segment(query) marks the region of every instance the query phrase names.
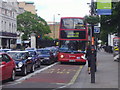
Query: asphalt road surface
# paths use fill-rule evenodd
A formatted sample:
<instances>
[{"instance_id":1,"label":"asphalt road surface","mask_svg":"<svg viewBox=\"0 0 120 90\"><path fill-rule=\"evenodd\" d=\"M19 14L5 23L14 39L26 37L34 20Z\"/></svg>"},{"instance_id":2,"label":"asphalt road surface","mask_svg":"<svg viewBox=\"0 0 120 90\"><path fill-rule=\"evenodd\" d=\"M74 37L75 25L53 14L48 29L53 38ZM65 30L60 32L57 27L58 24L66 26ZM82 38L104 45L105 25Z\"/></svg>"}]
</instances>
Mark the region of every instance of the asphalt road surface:
<instances>
[{"instance_id":1,"label":"asphalt road surface","mask_svg":"<svg viewBox=\"0 0 120 90\"><path fill-rule=\"evenodd\" d=\"M66 87L66 86L74 83L77 78L83 67L83 65L71 64L63 64L55 63L49 66L47 66L41 69L37 70L33 73L26 75L28 76L22 77L21 77L17 79L13 82L10 82L6 84L3 84L2 88L3 88L3 90L5 89L4 88L49 88L56 89Z\"/></svg>"}]
</instances>

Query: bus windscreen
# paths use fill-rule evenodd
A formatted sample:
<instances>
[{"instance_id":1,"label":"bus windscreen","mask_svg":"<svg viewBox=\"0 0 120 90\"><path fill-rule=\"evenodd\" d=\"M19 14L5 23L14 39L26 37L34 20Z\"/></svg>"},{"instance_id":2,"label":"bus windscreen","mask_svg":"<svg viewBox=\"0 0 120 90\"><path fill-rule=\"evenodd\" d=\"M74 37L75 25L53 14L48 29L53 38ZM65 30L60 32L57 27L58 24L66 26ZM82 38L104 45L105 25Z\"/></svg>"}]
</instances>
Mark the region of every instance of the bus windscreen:
<instances>
[{"instance_id":1,"label":"bus windscreen","mask_svg":"<svg viewBox=\"0 0 120 90\"><path fill-rule=\"evenodd\" d=\"M79 41L75 40L73 41L67 40L61 40L60 43L60 47L59 48L60 52L69 52L73 51L76 52L81 51L85 51L85 46L86 42L84 41Z\"/></svg>"}]
</instances>

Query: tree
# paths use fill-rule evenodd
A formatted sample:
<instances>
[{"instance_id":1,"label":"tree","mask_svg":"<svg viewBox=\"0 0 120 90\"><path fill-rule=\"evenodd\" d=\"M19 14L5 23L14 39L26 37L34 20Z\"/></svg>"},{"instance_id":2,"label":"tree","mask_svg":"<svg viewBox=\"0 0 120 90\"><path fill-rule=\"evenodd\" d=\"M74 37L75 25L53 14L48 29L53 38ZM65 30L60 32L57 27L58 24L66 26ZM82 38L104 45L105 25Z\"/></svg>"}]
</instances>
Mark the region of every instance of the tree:
<instances>
[{"instance_id":1,"label":"tree","mask_svg":"<svg viewBox=\"0 0 120 90\"><path fill-rule=\"evenodd\" d=\"M89 24L96 24L100 22L100 20L99 16L95 15L97 16L95 16L89 15L91 16L86 16L84 17L86 22Z\"/></svg>"},{"instance_id":2,"label":"tree","mask_svg":"<svg viewBox=\"0 0 120 90\"><path fill-rule=\"evenodd\" d=\"M119 21L120 13L120 2L113 2L112 5L112 15L102 15L101 18L101 38L104 42L104 39L106 42L107 34L115 34L120 37L120 19Z\"/></svg>"},{"instance_id":3,"label":"tree","mask_svg":"<svg viewBox=\"0 0 120 90\"><path fill-rule=\"evenodd\" d=\"M120 2L114 2L113 5L112 11L112 15L106 16L108 15L101 16L101 21L102 29L108 31L108 33L117 33L119 30L120 32L119 28L120 30L120 19L119 21L120 13Z\"/></svg>"},{"instance_id":4,"label":"tree","mask_svg":"<svg viewBox=\"0 0 120 90\"><path fill-rule=\"evenodd\" d=\"M31 33L35 33L37 37L39 35L45 36L43 35L50 33L51 33L49 26L48 26L46 21L39 16L36 15L31 13L32 12L27 12L27 11L17 16L17 30L24 33L22 37L23 40L27 40Z\"/></svg>"}]
</instances>

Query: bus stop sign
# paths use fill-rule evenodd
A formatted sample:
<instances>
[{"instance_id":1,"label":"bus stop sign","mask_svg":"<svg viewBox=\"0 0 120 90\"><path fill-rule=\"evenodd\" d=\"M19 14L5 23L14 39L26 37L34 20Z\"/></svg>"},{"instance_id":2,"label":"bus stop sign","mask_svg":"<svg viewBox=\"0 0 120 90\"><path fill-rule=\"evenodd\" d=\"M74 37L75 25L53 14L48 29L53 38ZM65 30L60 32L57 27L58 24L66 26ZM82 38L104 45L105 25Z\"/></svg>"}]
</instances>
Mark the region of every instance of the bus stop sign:
<instances>
[{"instance_id":1,"label":"bus stop sign","mask_svg":"<svg viewBox=\"0 0 120 90\"><path fill-rule=\"evenodd\" d=\"M98 27L94 27L94 33L100 33L100 28Z\"/></svg>"}]
</instances>

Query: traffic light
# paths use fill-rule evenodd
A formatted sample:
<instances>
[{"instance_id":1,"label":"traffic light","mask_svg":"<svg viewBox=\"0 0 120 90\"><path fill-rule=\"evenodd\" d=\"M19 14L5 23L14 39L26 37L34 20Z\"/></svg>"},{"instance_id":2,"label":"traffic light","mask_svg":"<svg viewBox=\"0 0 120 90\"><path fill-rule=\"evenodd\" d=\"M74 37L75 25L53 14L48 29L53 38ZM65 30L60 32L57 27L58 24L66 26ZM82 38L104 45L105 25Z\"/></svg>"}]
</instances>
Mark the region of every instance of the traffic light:
<instances>
[{"instance_id":1,"label":"traffic light","mask_svg":"<svg viewBox=\"0 0 120 90\"><path fill-rule=\"evenodd\" d=\"M40 38L40 35L38 35L38 38Z\"/></svg>"},{"instance_id":2,"label":"traffic light","mask_svg":"<svg viewBox=\"0 0 120 90\"><path fill-rule=\"evenodd\" d=\"M42 35L38 35L37 37L38 39L42 39Z\"/></svg>"}]
</instances>

